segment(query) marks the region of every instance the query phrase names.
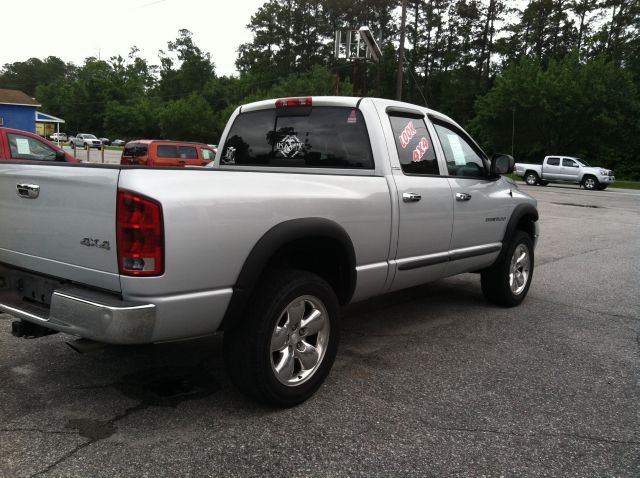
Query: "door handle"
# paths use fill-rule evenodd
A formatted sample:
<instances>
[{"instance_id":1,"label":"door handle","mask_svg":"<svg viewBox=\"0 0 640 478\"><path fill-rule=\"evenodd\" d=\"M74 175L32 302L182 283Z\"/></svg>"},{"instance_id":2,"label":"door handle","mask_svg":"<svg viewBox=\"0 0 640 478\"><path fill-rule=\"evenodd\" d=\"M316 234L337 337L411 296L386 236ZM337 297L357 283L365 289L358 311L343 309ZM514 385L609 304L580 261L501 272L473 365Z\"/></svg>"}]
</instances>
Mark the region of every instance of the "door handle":
<instances>
[{"instance_id":1,"label":"door handle","mask_svg":"<svg viewBox=\"0 0 640 478\"><path fill-rule=\"evenodd\" d=\"M416 202L421 200L421 195L415 193L407 192L402 195L403 202Z\"/></svg>"},{"instance_id":2,"label":"door handle","mask_svg":"<svg viewBox=\"0 0 640 478\"><path fill-rule=\"evenodd\" d=\"M39 196L40 186L33 184L17 184L16 187L18 196L25 198L34 199Z\"/></svg>"},{"instance_id":3,"label":"door handle","mask_svg":"<svg viewBox=\"0 0 640 478\"><path fill-rule=\"evenodd\" d=\"M470 194L466 193L456 193L455 198L456 196L456 201L466 201L470 200L472 196Z\"/></svg>"}]
</instances>

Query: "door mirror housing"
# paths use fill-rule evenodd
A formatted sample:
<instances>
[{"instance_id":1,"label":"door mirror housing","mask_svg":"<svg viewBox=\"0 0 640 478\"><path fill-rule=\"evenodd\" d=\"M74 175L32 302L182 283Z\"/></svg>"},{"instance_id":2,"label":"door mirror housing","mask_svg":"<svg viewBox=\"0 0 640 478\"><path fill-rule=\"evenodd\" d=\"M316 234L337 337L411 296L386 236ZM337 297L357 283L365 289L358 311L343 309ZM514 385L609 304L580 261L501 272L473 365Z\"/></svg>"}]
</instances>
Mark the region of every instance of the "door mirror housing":
<instances>
[{"instance_id":1,"label":"door mirror housing","mask_svg":"<svg viewBox=\"0 0 640 478\"><path fill-rule=\"evenodd\" d=\"M62 150L56 150L55 159L57 161L66 161L66 156L64 151Z\"/></svg>"},{"instance_id":2,"label":"door mirror housing","mask_svg":"<svg viewBox=\"0 0 640 478\"><path fill-rule=\"evenodd\" d=\"M504 154L494 154L491 160L491 166L490 170L492 175L509 174L514 171L515 162L514 158L510 155Z\"/></svg>"}]
</instances>

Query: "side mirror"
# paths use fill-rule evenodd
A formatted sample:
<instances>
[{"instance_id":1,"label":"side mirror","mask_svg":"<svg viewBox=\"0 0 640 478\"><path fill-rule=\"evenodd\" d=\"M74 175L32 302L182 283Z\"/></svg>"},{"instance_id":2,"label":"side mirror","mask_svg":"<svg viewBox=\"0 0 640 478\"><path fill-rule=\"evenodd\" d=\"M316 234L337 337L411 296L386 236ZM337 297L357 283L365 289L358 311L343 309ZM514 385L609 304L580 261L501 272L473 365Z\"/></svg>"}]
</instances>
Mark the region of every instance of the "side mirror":
<instances>
[{"instance_id":1,"label":"side mirror","mask_svg":"<svg viewBox=\"0 0 640 478\"><path fill-rule=\"evenodd\" d=\"M66 161L66 156L64 151L62 150L56 150L55 159L57 161Z\"/></svg>"},{"instance_id":2,"label":"side mirror","mask_svg":"<svg viewBox=\"0 0 640 478\"><path fill-rule=\"evenodd\" d=\"M492 175L509 174L514 171L515 161L513 157L509 155L505 154L494 154L491 161L491 168L490 168Z\"/></svg>"}]
</instances>

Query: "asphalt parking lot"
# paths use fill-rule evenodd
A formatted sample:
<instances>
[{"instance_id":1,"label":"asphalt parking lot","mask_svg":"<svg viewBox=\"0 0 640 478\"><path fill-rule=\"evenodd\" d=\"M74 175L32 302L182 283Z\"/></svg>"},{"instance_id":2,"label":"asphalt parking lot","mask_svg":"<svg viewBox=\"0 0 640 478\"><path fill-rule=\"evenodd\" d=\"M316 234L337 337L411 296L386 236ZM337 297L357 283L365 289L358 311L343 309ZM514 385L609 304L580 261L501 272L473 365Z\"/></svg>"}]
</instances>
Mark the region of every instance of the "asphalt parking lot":
<instances>
[{"instance_id":1,"label":"asphalt parking lot","mask_svg":"<svg viewBox=\"0 0 640 478\"><path fill-rule=\"evenodd\" d=\"M266 408L245 399L230 383L223 370L221 337L152 346L109 348L81 355L67 347L61 334L34 340L14 339L10 334L10 316L0 314L0 476L476 476L640 476L640 191L616 189L591 193L575 187L521 187L539 199L541 232L532 287L524 304L515 309L500 309L483 302L478 275L464 275L350 306L343 314L341 346L329 380L310 401L288 411Z\"/></svg>"}]
</instances>

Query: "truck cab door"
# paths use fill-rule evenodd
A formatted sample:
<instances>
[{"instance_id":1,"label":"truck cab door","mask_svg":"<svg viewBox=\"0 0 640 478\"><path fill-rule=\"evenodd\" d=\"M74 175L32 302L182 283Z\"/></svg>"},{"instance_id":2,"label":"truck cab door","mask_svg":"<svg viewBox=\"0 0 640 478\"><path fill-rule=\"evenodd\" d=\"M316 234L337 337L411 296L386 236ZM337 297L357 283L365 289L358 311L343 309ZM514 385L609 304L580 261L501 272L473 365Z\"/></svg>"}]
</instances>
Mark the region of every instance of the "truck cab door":
<instances>
[{"instance_id":1,"label":"truck cab door","mask_svg":"<svg viewBox=\"0 0 640 478\"><path fill-rule=\"evenodd\" d=\"M484 154L472 139L458 126L440 119L432 119L441 148L441 153L446 161L448 180L451 189L454 217L450 250L450 262L447 276L458 273L488 266L495 260L501 248L511 207L511 185L501 178L492 178L489 174L489 164Z\"/></svg>"},{"instance_id":2,"label":"truck cab door","mask_svg":"<svg viewBox=\"0 0 640 478\"><path fill-rule=\"evenodd\" d=\"M562 168L560 158L556 157L548 157L543 163L541 171L543 176L545 180L563 180Z\"/></svg>"},{"instance_id":3,"label":"truck cab door","mask_svg":"<svg viewBox=\"0 0 640 478\"><path fill-rule=\"evenodd\" d=\"M397 202L399 210L397 250L395 256L390 259L391 265L395 265L395 276L390 290L396 290L420 284L446 276L449 249L453 219L453 206L450 186L446 176L442 175L433 146L432 137L426 124L424 115L418 111L414 115L405 111L397 112L390 110L381 115L383 127L389 148L392 170L392 176L396 186Z\"/></svg>"},{"instance_id":4,"label":"truck cab door","mask_svg":"<svg viewBox=\"0 0 640 478\"><path fill-rule=\"evenodd\" d=\"M578 183L580 174L580 168L577 162L571 159L567 158L562 158L562 170L563 180Z\"/></svg>"}]
</instances>

